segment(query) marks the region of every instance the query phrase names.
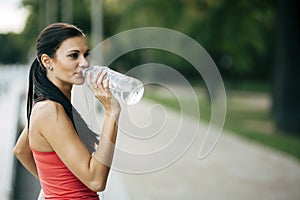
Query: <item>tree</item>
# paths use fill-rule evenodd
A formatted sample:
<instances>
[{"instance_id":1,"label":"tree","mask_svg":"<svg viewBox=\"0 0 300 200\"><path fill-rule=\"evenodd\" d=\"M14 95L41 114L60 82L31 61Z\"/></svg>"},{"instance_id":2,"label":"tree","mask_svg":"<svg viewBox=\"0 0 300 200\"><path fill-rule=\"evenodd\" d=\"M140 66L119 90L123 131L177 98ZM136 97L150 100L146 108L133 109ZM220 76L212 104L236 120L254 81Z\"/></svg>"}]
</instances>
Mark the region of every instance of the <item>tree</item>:
<instances>
[{"instance_id":1,"label":"tree","mask_svg":"<svg viewBox=\"0 0 300 200\"><path fill-rule=\"evenodd\" d=\"M274 85L273 108L276 124L279 129L290 132L300 134L300 81L299 77L300 71L300 49L299 47L300 41L299 37L300 33L300 15L298 11L300 4L299 0L278 0L277 5L277 44L276 65Z\"/></svg>"},{"instance_id":2,"label":"tree","mask_svg":"<svg viewBox=\"0 0 300 200\"><path fill-rule=\"evenodd\" d=\"M26 54L23 53L23 45L22 38L17 34L11 33L7 33L9 34L0 34L0 43L2 47L0 57L0 63L3 64L18 64L22 63L26 61Z\"/></svg>"}]
</instances>

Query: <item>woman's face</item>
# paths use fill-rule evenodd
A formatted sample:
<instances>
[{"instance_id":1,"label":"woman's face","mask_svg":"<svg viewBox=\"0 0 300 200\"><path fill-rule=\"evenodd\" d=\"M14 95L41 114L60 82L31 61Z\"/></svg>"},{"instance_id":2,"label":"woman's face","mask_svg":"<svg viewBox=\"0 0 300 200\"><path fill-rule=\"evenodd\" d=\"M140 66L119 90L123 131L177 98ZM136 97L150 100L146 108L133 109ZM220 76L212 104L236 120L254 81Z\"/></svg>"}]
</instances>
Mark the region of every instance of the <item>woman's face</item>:
<instances>
[{"instance_id":1,"label":"woman's face","mask_svg":"<svg viewBox=\"0 0 300 200\"><path fill-rule=\"evenodd\" d=\"M51 65L53 69L49 75L52 77L52 80L63 84L67 83L68 84L72 84L79 85L84 83L84 78L82 74L82 69L89 67L89 61L86 57L89 55L89 51L88 47L86 43L86 39L83 37L78 36L78 37L69 38L63 41L58 49L57 49L53 59L52 60Z\"/></svg>"}]
</instances>

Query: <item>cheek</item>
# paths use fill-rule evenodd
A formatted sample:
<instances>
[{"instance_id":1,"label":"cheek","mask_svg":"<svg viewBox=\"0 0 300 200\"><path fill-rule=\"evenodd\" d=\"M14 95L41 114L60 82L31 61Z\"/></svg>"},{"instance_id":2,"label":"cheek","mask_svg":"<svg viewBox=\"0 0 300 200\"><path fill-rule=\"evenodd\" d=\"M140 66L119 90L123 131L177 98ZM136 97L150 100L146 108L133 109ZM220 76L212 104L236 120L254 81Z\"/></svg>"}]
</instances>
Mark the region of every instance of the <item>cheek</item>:
<instances>
[{"instance_id":1,"label":"cheek","mask_svg":"<svg viewBox=\"0 0 300 200\"><path fill-rule=\"evenodd\" d=\"M56 67L58 72L62 74L60 75L65 75L69 76L73 74L74 73L74 69L77 67L74 67L74 64L71 64L73 63L66 59L64 60L59 60L61 61L57 63Z\"/></svg>"}]
</instances>

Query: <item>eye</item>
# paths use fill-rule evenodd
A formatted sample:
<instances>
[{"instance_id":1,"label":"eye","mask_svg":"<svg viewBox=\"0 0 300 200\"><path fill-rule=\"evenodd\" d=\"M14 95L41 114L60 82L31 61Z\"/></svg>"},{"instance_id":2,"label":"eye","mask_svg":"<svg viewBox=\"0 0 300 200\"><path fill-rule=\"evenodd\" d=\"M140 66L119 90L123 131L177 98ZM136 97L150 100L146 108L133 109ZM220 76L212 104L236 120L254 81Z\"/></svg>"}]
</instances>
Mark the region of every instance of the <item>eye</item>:
<instances>
[{"instance_id":1,"label":"eye","mask_svg":"<svg viewBox=\"0 0 300 200\"><path fill-rule=\"evenodd\" d=\"M91 54L88 52L87 51L84 55L85 58L89 56Z\"/></svg>"},{"instance_id":2,"label":"eye","mask_svg":"<svg viewBox=\"0 0 300 200\"><path fill-rule=\"evenodd\" d=\"M68 56L71 57L73 59L77 59L78 58L78 54L77 53L73 53Z\"/></svg>"}]
</instances>

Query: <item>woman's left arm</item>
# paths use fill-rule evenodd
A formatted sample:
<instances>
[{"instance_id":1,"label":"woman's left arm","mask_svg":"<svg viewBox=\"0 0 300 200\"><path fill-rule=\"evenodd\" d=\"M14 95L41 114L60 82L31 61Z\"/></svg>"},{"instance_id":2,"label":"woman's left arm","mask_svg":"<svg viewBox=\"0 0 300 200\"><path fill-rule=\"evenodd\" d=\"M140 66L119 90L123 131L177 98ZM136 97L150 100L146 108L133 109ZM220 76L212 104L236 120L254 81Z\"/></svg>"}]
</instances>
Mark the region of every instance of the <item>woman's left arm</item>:
<instances>
[{"instance_id":1,"label":"woman's left arm","mask_svg":"<svg viewBox=\"0 0 300 200\"><path fill-rule=\"evenodd\" d=\"M28 133L27 125L23 130L19 137L17 142L14 148L13 152L14 154L17 158L30 173L38 179L39 179L38 176L37 168L34 160L32 152L29 146Z\"/></svg>"}]
</instances>

